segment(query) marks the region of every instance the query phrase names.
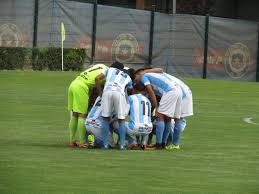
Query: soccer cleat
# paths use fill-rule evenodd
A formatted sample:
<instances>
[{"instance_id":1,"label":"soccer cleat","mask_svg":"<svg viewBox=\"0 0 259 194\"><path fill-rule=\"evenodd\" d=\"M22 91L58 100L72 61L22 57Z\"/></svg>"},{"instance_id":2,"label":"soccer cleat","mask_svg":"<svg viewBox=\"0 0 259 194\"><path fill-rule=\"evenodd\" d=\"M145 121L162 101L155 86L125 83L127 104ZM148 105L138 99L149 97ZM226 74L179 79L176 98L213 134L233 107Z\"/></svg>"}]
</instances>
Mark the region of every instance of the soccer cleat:
<instances>
[{"instance_id":1,"label":"soccer cleat","mask_svg":"<svg viewBox=\"0 0 259 194\"><path fill-rule=\"evenodd\" d=\"M163 149L162 144L160 143L156 143L155 148L156 146L156 150L160 150Z\"/></svg>"},{"instance_id":2,"label":"soccer cleat","mask_svg":"<svg viewBox=\"0 0 259 194\"><path fill-rule=\"evenodd\" d=\"M132 143L128 145L128 149L131 150L137 150L139 148L137 144L133 143Z\"/></svg>"},{"instance_id":3,"label":"soccer cleat","mask_svg":"<svg viewBox=\"0 0 259 194\"><path fill-rule=\"evenodd\" d=\"M125 147L120 145L119 148L119 150L125 150Z\"/></svg>"},{"instance_id":4,"label":"soccer cleat","mask_svg":"<svg viewBox=\"0 0 259 194\"><path fill-rule=\"evenodd\" d=\"M166 145L166 143L162 143L162 148L165 149Z\"/></svg>"},{"instance_id":5,"label":"soccer cleat","mask_svg":"<svg viewBox=\"0 0 259 194\"><path fill-rule=\"evenodd\" d=\"M79 144L79 148L87 148L88 146L88 144L86 143L82 143L84 144Z\"/></svg>"},{"instance_id":6,"label":"soccer cleat","mask_svg":"<svg viewBox=\"0 0 259 194\"><path fill-rule=\"evenodd\" d=\"M146 149L146 145L142 144L141 143L140 147L143 151L144 150Z\"/></svg>"},{"instance_id":7,"label":"soccer cleat","mask_svg":"<svg viewBox=\"0 0 259 194\"><path fill-rule=\"evenodd\" d=\"M180 146L178 145L174 145L173 143L173 149L179 150L180 148Z\"/></svg>"},{"instance_id":8,"label":"soccer cleat","mask_svg":"<svg viewBox=\"0 0 259 194\"><path fill-rule=\"evenodd\" d=\"M95 143L94 137L95 136L91 134L89 135L88 136L88 148L93 148L94 146L94 141Z\"/></svg>"},{"instance_id":9,"label":"soccer cleat","mask_svg":"<svg viewBox=\"0 0 259 194\"><path fill-rule=\"evenodd\" d=\"M69 147L74 148L74 147L78 147L78 144L74 141L70 142L69 143Z\"/></svg>"},{"instance_id":10,"label":"soccer cleat","mask_svg":"<svg viewBox=\"0 0 259 194\"><path fill-rule=\"evenodd\" d=\"M106 150L110 149L109 148L109 146L107 145L105 145L101 147L101 149Z\"/></svg>"},{"instance_id":11,"label":"soccer cleat","mask_svg":"<svg viewBox=\"0 0 259 194\"><path fill-rule=\"evenodd\" d=\"M179 150L180 148L180 146L178 145L177 145L172 144L168 145L164 148L167 150Z\"/></svg>"}]
</instances>

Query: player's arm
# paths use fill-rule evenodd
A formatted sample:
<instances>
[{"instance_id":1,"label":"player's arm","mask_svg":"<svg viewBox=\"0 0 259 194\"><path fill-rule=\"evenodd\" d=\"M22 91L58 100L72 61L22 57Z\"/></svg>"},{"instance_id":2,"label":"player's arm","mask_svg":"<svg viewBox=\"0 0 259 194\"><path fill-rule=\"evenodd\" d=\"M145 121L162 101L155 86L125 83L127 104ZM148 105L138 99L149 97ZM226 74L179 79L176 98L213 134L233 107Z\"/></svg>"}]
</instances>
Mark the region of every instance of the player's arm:
<instances>
[{"instance_id":1,"label":"player's arm","mask_svg":"<svg viewBox=\"0 0 259 194\"><path fill-rule=\"evenodd\" d=\"M158 106L158 105L156 97L152 87L149 83L147 86L146 84L146 89L148 94L149 94L152 105L156 110Z\"/></svg>"},{"instance_id":2,"label":"player's arm","mask_svg":"<svg viewBox=\"0 0 259 194\"><path fill-rule=\"evenodd\" d=\"M149 69L146 69L142 72L147 73L162 73L163 71L163 69L161 68L153 68Z\"/></svg>"},{"instance_id":3,"label":"player's arm","mask_svg":"<svg viewBox=\"0 0 259 194\"><path fill-rule=\"evenodd\" d=\"M146 69L140 72L138 77L139 78L135 80L139 81L137 80L141 79L142 76L147 73L162 73L163 71L163 69L161 68L153 68L151 69Z\"/></svg>"},{"instance_id":4,"label":"player's arm","mask_svg":"<svg viewBox=\"0 0 259 194\"><path fill-rule=\"evenodd\" d=\"M100 74L95 78L96 88L98 92L99 96L102 96L102 89L101 80L106 77L105 76L102 72L101 74Z\"/></svg>"},{"instance_id":5,"label":"player's arm","mask_svg":"<svg viewBox=\"0 0 259 194\"><path fill-rule=\"evenodd\" d=\"M140 72L140 78L146 73L162 73L163 71L163 69L161 68L153 68L151 69L146 69Z\"/></svg>"}]
</instances>

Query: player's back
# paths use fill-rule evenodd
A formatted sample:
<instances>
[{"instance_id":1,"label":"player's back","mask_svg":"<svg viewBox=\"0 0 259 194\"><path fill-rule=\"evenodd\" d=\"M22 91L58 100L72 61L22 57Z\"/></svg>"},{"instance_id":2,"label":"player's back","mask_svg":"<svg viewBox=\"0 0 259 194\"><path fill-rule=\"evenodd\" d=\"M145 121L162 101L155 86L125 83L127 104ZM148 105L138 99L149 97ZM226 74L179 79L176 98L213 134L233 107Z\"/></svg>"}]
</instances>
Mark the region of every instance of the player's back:
<instances>
[{"instance_id":1,"label":"player's back","mask_svg":"<svg viewBox=\"0 0 259 194\"><path fill-rule=\"evenodd\" d=\"M182 96L183 98L186 97L187 94L191 94L191 91L189 87L181 80L169 74L168 75L167 74L168 78L174 82L181 88L182 92Z\"/></svg>"},{"instance_id":2,"label":"player's back","mask_svg":"<svg viewBox=\"0 0 259 194\"><path fill-rule=\"evenodd\" d=\"M176 84L167 78L167 75L170 75L166 73L145 73L141 78L141 82L145 85L151 84L153 88L156 95L161 96L167 92L171 91L175 89L176 89Z\"/></svg>"},{"instance_id":3,"label":"player's back","mask_svg":"<svg viewBox=\"0 0 259 194\"><path fill-rule=\"evenodd\" d=\"M123 93L124 93L125 89L127 86L132 87L132 81L130 77L125 73L124 72L119 70L120 69L112 68L108 68L108 69L103 72L103 73L106 77L106 82L104 87L104 91L113 90Z\"/></svg>"},{"instance_id":4,"label":"player's back","mask_svg":"<svg viewBox=\"0 0 259 194\"><path fill-rule=\"evenodd\" d=\"M80 74L80 75L76 78L81 80L90 88L91 88L95 86L95 78L100 74L104 72L108 67L103 64L97 64L89 68L81 73Z\"/></svg>"},{"instance_id":5,"label":"player's back","mask_svg":"<svg viewBox=\"0 0 259 194\"><path fill-rule=\"evenodd\" d=\"M143 130L146 126L148 128L152 127L151 116L151 104L148 98L147 98L141 94L136 94L128 96L128 101L130 108L130 119L129 124L130 128L143 128Z\"/></svg>"},{"instance_id":6,"label":"player's back","mask_svg":"<svg viewBox=\"0 0 259 194\"><path fill-rule=\"evenodd\" d=\"M86 121L86 125L87 125L99 128L101 127L102 116L101 111L102 111L101 108L101 98L99 95L96 100L95 101L95 102L88 115Z\"/></svg>"}]
</instances>

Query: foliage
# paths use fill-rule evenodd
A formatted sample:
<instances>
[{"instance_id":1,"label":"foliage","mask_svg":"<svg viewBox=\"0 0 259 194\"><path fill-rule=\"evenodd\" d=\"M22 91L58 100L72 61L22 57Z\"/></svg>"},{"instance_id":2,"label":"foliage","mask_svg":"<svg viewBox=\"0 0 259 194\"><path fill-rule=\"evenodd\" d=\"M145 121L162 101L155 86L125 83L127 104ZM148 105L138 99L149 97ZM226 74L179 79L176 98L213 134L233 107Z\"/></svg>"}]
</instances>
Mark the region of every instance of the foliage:
<instances>
[{"instance_id":1,"label":"foliage","mask_svg":"<svg viewBox=\"0 0 259 194\"><path fill-rule=\"evenodd\" d=\"M33 70L44 70L57 71L61 70L62 59L61 58L61 48L31 48L9 47L0 47L0 69L14 70L15 69L24 69L22 68L30 62ZM66 48L64 51L64 70L66 71L70 70L79 71L82 69L83 65L86 55L84 49Z\"/></svg>"},{"instance_id":2,"label":"foliage","mask_svg":"<svg viewBox=\"0 0 259 194\"><path fill-rule=\"evenodd\" d=\"M0 47L0 69L5 69L9 70L18 69L23 69L24 66L26 62L26 57L28 54L28 49L19 47Z\"/></svg>"},{"instance_id":3,"label":"foliage","mask_svg":"<svg viewBox=\"0 0 259 194\"><path fill-rule=\"evenodd\" d=\"M33 53L32 58L33 58L32 63L34 71L35 70L40 70L47 69L53 71L57 71L61 70L62 58L61 48L55 48L51 47L53 48L37 48L33 49ZM85 53L84 49L64 49L64 70L66 71L70 70L74 70L78 71L82 69L86 54Z\"/></svg>"}]
</instances>

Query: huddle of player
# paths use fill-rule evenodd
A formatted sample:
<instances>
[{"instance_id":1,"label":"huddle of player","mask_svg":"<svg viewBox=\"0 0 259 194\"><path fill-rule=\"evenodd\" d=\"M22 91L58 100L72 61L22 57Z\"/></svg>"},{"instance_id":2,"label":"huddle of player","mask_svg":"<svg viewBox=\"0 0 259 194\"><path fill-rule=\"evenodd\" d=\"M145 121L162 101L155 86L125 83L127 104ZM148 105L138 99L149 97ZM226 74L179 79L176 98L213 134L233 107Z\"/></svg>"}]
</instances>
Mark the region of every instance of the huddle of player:
<instances>
[{"instance_id":1,"label":"huddle of player","mask_svg":"<svg viewBox=\"0 0 259 194\"><path fill-rule=\"evenodd\" d=\"M105 149L115 148L117 147L121 150L125 150L125 141L128 141L128 149L147 149L146 143L152 144L152 134L156 133L156 144L151 149L166 149L170 150L179 148L181 134L186 125L185 117L193 115L193 107L192 94L190 88L180 80L164 72L160 68L148 69L140 69L136 71L133 69L125 69L123 64L115 61L110 67L100 64L95 65L83 72L70 84L68 92L68 110L72 112L69 124L70 134L70 147L90 148L97 147ZM98 95L88 114L89 91L97 89ZM76 143L75 136L78 128L79 134L79 144ZM118 134L118 140L116 145L113 138L113 133Z\"/></svg>"}]
</instances>

